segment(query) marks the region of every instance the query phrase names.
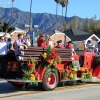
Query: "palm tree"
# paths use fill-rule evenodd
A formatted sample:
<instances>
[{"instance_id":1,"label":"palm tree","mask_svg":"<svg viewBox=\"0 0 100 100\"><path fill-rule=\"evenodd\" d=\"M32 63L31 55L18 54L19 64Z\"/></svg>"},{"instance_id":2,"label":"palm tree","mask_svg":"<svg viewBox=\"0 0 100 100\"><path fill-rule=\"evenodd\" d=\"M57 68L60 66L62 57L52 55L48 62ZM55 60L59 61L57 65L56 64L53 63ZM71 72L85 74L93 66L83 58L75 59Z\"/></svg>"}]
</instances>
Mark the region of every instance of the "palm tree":
<instances>
[{"instance_id":1,"label":"palm tree","mask_svg":"<svg viewBox=\"0 0 100 100\"><path fill-rule=\"evenodd\" d=\"M32 23L32 16L31 12L32 6L32 0L31 0L30 5L30 13L29 24L29 31L31 31Z\"/></svg>"},{"instance_id":2,"label":"palm tree","mask_svg":"<svg viewBox=\"0 0 100 100\"><path fill-rule=\"evenodd\" d=\"M58 8L58 4L63 0L54 0L56 3L56 20L57 22L57 18Z\"/></svg>"},{"instance_id":3,"label":"palm tree","mask_svg":"<svg viewBox=\"0 0 100 100\"><path fill-rule=\"evenodd\" d=\"M68 1L69 0L66 0L66 4L67 2L66 7L65 16L65 20L66 22L67 13Z\"/></svg>"},{"instance_id":4,"label":"palm tree","mask_svg":"<svg viewBox=\"0 0 100 100\"><path fill-rule=\"evenodd\" d=\"M62 24L64 22L63 19L63 8L69 3L67 1L69 0L62 0L60 4L61 4L62 8Z\"/></svg>"}]
</instances>

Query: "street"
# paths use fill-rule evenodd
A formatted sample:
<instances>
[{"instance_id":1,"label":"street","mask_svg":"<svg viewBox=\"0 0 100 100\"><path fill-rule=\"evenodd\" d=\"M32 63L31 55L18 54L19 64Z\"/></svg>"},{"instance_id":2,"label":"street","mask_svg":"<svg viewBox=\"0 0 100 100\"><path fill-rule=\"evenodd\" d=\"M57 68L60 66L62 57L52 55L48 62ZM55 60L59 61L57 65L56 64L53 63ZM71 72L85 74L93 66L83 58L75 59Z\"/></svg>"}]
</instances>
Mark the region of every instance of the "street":
<instances>
[{"instance_id":1,"label":"street","mask_svg":"<svg viewBox=\"0 0 100 100\"><path fill-rule=\"evenodd\" d=\"M95 100L100 100L100 83L94 83L74 85L70 84L71 85L67 84L66 86L62 87L63 86L58 86L55 90L51 91L43 91L38 85L38 87L33 85L29 85L26 89L25 91L21 91L23 90L20 88L16 88L11 85L8 83L5 82L7 81L0 81L0 100L90 100L88 99Z\"/></svg>"}]
</instances>

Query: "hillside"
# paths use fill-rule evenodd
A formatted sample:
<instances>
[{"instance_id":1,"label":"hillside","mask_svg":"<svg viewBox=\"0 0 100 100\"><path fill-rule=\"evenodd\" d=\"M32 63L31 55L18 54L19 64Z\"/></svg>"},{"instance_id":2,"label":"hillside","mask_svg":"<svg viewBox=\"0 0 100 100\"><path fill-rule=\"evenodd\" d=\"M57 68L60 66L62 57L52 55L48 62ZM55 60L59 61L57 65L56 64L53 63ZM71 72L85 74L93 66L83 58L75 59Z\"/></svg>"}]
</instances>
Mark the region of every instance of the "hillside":
<instances>
[{"instance_id":1,"label":"hillside","mask_svg":"<svg viewBox=\"0 0 100 100\"><path fill-rule=\"evenodd\" d=\"M0 19L1 17L3 21L8 21L12 24L11 25L18 27L22 29L24 29L24 25L27 24L29 24L29 19L30 13L28 12L21 11L20 9L14 8L13 9L13 16L11 20L11 8L4 8L0 7ZM45 13L32 13L32 24L34 25L38 25L40 30L49 30L54 29L54 28L56 24L56 15ZM58 19L57 24L61 25L62 20L62 16L58 16ZM78 17L79 21L83 22L85 20L83 19ZM71 18L67 17L67 23L72 17Z\"/></svg>"}]
</instances>

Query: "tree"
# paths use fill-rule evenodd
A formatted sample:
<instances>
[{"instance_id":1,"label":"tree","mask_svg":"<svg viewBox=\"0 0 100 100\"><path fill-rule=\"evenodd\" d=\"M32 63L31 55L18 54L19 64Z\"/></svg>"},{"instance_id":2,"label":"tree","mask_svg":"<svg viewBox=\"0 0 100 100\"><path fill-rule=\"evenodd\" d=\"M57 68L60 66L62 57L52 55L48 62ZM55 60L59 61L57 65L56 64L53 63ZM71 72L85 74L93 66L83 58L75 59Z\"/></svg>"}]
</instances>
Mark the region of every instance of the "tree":
<instances>
[{"instance_id":1,"label":"tree","mask_svg":"<svg viewBox=\"0 0 100 100\"><path fill-rule=\"evenodd\" d=\"M72 29L73 25L73 19L71 19L68 23L68 28L71 29Z\"/></svg>"},{"instance_id":2,"label":"tree","mask_svg":"<svg viewBox=\"0 0 100 100\"><path fill-rule=\"evenodd\" d=\"M62 23L64 23L63 16L63 8L67 6L66 5L69 3L67 1L69 0L61 0L60 5L61 3L62 9Z\"/></svg>"},{"instance_id":3,"label":"tree","mask_svg":"<svg viewBox=\"0 0 100 100\"><path fill-rule=\"evenodd\" d=\"M89 20L87 17L84 22L84 26L83 31L91 33L90 25Z\"/></svg>"},{"instance_id":4,"label":"tree","mask_svg":"<svg viewBox=\"0 0 100 100\"><path fill-rule=\"evenodd\" d=\"M7 32L9 33L14 30L15 30L15 28L10 26L9 22L7 22L5 21L2 27L3 32Z\"/></svg>"},{"instance_id":5,"label":"tree","mask_svg":"<svg viewBox=\"0 0 100 100\"><path fill-rule=\"evenodd\" d=\"M73 25L72 27L76 29L78 29L78 23L79 25L78 18L78 17L74 15L73 22L72 26Z\"/></svg>"},{"instance_id":6,"label":"tree","mask_svg":"<svg viewBox=\"0 0 100 100\"><path fill-rule=\"evenodd\" d=\"M92 16L92 20L90 26L91 29L93 34L97 33L98 28L97 30L98 27L97 26L96 16L95 14L93 18Z\"/></svg>"},{"instance_id":7,"label":"tree","mask_svg":"<svg viewBox=\"0 0 100 100\"><path fill-rule=\"evenodd\" d=\"M66 4L67 2L66 7L65 16L65 20L66 22L67 13L68 1L69 0L66 0Z\"/></svg>"},{"instance_id":8,"label":"tree","mask_svg":"<svg viewBox=\"0 0 100 100\"><path fill-rule=\"evenodd\" d=\"M57 18L58 8L58 4L62 1L60 0L54 0L56 3L56 20L57 22Z\"/></svg>"}]
</instances>

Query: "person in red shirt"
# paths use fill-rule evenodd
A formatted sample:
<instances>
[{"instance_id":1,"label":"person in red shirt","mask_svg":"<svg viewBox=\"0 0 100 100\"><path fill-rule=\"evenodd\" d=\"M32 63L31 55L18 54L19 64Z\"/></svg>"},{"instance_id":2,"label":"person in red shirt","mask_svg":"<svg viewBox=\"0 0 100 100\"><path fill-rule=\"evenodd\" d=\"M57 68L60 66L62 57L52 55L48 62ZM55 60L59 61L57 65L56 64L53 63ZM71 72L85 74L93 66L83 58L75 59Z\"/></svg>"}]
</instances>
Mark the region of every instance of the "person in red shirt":
<instances>
[{"instance_id":1,"label":"person in red shirt","mask_svg":"<svg viewBox=\"0 0 100 100\"><path fill-rule=\"evenodd\" d=\"M73 48L73 44L72 41L69 41L67 46L64 48L68 48L72 49Z\"/></svg>"},{"instance_id":2,"label":"person in red shirt","mask_svg":"<svg viewBox=\"0 0 100 100\"><path fill-rule=\"evenodd\" d=\"M57 41L57 46L54 48L64 48L66 47L62 46L61 42L62 44L62 40L58 40L60 41Z\"/></svg>"},{"instance_id":3,"label":"person in red shirt","mask_svg":"<svg viewBox=\"0 0 100 100\"><path fill-rule=\"evenodd\" d=\"M73 67L77 67L79 71L80 69L79 58L75 51L73 51L73 57L74 59L72 63L73 65Z\"/></svg>"},{"instance_id":4,"label":"person in red shirt","mask_svg":"<svg viewBox=\"0 0 100 100\"><path fill-rule=\"evenodd\" d=\"M38 39L37 42L38 47L47 47L46 40L45 39L45 35L43 34L41 34Z\"/></svg>"}]
</instances>

